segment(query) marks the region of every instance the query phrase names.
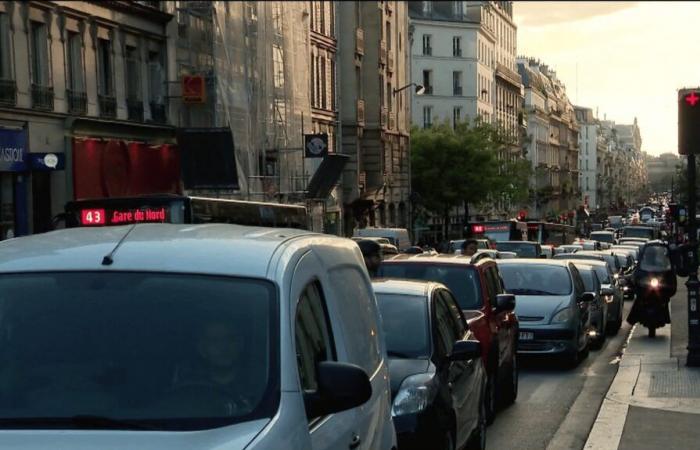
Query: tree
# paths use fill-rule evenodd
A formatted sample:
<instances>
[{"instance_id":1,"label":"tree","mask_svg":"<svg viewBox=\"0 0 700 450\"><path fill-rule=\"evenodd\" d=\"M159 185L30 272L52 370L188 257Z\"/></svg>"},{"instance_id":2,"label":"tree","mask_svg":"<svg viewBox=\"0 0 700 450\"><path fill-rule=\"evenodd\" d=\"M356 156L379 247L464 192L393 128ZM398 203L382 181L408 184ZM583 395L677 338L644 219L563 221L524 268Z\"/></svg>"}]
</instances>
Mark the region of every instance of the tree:
<instances>
[{"instance_id":1,"label":"tree","mask_svg":"<svg viewBox=\"0 0 700 450\"><path fill-rule=\"evenodd\" d=\"M507 143L498 127L477 120L472 125L466 122L458 123L454 129L447 122L425 129L413 128L411 132L411 143L412 181L413 189L423 201L423 207L444 217L444 237L449 236L450 211L463 203L468 211L468 204L479 204L495 194L512 193L511 198L520 198L527 195L527 179L523 181L521 171L524 165L499 160L498 155Z\"/></svg>"}]
</instances>

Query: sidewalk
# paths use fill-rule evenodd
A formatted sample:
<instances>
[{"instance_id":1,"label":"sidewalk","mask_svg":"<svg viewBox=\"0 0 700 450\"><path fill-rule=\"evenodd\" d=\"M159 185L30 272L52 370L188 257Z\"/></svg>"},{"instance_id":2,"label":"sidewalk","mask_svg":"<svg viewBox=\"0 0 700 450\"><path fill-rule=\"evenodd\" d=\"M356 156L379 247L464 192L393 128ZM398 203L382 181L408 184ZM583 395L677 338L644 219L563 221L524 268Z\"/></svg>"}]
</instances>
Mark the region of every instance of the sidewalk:
<instances>
[{"instance_id":1,"label":"sidewalk","mask_svg":"<svg viewBox=\"0 0 700 450\"><path fill-rule=\"evenodd\" d=\"M657 330L657 336L653 339L647 338L647 329L638 324L632 331L617 374L608 392L585 445L587 450L617 450L646 449L683 450L700 448L700 368L687 368L685 364L687 337L687 295L684 279L679 278L677 295L672 299L671 316L674 327L667 326Z\"/></svg>"}]
</instances>

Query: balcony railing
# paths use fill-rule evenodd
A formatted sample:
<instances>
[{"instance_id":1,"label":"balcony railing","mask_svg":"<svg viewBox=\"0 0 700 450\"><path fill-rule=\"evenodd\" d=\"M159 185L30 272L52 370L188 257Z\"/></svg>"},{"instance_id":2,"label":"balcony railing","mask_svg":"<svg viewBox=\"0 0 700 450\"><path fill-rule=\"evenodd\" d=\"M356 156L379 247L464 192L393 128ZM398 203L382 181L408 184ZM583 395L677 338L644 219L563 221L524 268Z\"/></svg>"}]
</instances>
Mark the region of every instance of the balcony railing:
<instances>
[{"instance_id":1,"label":"balcony railing","mask_svg":"<svg viewBox=\"0 0 700 450\"><path fill-rule=\"evenodd\" d=\"M40 86L33 83L31 87L32 104L33 108L37 109L46 110L53 110L54 106L54 94L53 87L47 86Z\"/></svg>"},{"instance_id":2,"label":"balcony railing","mask_svg":"<svg viewBox=\"0 0 700 450\"><path fill-rule=\"evenodd\" d=\"M114 96L104 95L98 95L98 100L100 116L108 118L116 118L116 99Z\"/></svg>"},{"instance_id":3,"label":"balcony railing","mask_svg":"<svg viewBox=\"0 0 700 450\"><path fill-rule=\"evenodd\" d=\"M362 28L357 28L356 31L356 50L355 48L356 53L360 55L364 55L364 32Z\"/></svg>"},{"instance_id":4,"label":"balcony railing","mask_svg":"<svg viewBox=\"0 0 700 450\"><path fill-rule=\"evenodd\" d=\"M75 91L68 89L66 93L68 107L68 111L70 114L83 115L87 114L87 96L86 92Z\"/></svg>"},{"instance_id":5,"label":"balcony railing","mask_svg":"<svg viewBox=\"0 0 700 450\"><path fill-rule=\"evenodd\" d=\"M453 95L457 96L461 96L463 93L463 88L460 86L454 86L453 89Z\"/></svg>"},{"instance_id":6,"label":"balcony railing","mask_svg":"<svg viewBox=\"0 0 700 450\"><path fill-rule=\"evenodd\" d=\"M144 107L142 99L134 98L127 98L127 111L129 120L138 121L143 121L144 115Z\"/></svg>"},{"instance_id":7,"label":"balcony railing","mask_svg":"<svg viewBox=\"0 0 700 450\"><path fill-rule=\"evenodd\" d=\"M163 124L167 122L166 109L165 104L154 102L150 102L151 117L154 122Z\"/></svg>"},{"instance_id":8,"label":"balcony railing","mask_svg":"<svg viewBox=\"0 0 700 450\"><path fill-rule=\"evenodd\" d=\"M425 85L424 88L425 88L425 92L423 92L427 95L432 95L433 93L433 86L431 85Z\"/></svg>"},{"instance_id":9,"label":"balcony railing","mask_svg":"<svg viewBox=\"0 0 700 450\"><path fill-rule=\"evenodd\" d=\"M423 55L426 56L431 56L432 54L432 47L430 46L424 46L423 49Z\"/></svg>"},{"instance_id":10,"label":"balcony railing","mask_svg":"<svg viewBox=\"0 0 700 450\"><path fill-rule=\"evenodd\" d=\"M365 104L364 100L357 100L357 123L360 127L365 125Z\"/></svg>"},{"instance_id":11,"label":"balcony railing","mask_svg":"<svg viewBox=\"0 0 700 450\"><path fill-rule=\"evenodd\" d=\"M380 113L380 127L386 127L387 123L387 121L388 111L386 107L382 107Z\"/></svg>"},{"instance_id":12,"label":"balcony railing","mask_svg":"<svg viewBox=\"0 0 700 450\"><path fill-rule=\"evenodd\" d=\"M16 84L15 80L2 79L0 82L0 104L14 106L16 103Z\"/></svg>"}]
</instances>

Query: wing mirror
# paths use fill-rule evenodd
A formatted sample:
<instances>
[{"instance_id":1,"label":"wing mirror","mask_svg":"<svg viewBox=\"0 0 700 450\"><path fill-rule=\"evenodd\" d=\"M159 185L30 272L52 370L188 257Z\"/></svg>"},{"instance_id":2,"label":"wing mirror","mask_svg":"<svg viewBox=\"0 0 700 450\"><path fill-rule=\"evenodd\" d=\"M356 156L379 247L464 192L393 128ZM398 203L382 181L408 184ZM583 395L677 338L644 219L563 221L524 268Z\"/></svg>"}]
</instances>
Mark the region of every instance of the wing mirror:
<instances>
[{"instance_id":1,"label":"wing mirror","mask_svg":"<svg viewBox=\"0 0 700 450\"><path fill-rule=\"evenodd\" d=\"M478 358L481 356L481 345L479 341L475 340L461 340L454 343L451 354L447 357L451 361L466 361Z\"/></svg>"},{"instance_id":2,"label":"wing mirror","mask_svg":"<svg viewBox=\"0 0 700 450\"><path fill-rule=\"evenodd\" d=\"M601 288L601 295L606 296L612 296L614 295L614 291L613 289L609 287L604 287L606 288Z\"/></svg>"},{"instance_id":3,"label":"wing mirror","mask_svg":"<svg viewBox=\"0 0 700 450\"><path fill-rule=\"evenodd\" d=\"M586 303L590 303L595 301L596 296L595 293L591 292L587 292L583 293L580 299L582 301Z\"/></svg>"},{"instance_id":4,"label":"wing mirror","mask_svg":"<svg viewBox=\"0 0 700 450\"><path fill-rule=\"evenodd\" d=\"M308 418L314 418L347 410L364 404L372 396L372 387L367 373L361 368L353 364L327 361L317 363L317 390L313 392L305 392L303 397Z\"/></svg>"},{"instance_id":5,"label":"wing mirror","mask_svg":"<svg viewBox=\"0 0 700 450\"><path fill-rule=\"evenodd\" d=\"M515 309L516 304L515 295L511 294L498 294L496 297L496 312L511 311Z\"/></svg>"}]
</instances>

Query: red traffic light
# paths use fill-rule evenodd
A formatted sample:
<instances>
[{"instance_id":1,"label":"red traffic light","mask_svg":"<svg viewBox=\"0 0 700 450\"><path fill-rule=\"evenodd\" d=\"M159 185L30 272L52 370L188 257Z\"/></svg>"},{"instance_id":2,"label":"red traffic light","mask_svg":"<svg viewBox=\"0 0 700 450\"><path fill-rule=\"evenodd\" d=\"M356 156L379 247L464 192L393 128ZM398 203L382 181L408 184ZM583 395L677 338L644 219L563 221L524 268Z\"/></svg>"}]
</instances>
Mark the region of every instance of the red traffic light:
<instances>
[{"instance_id":1,"label":"red traffic light","mask_svg":"<svg viewBox=\"0 0 700 450\"><path fill-rule=\"evenodd\" d=\"M697 95L695 91L694 91L687 95L685 97L685 101L691 106L695 106L700 100L700 96Z\"/></svg>"},{"instance_id":2,"label":"red traffic light","mask_svg":"<svg viewBox=\"0 0 700 450\"><path fill-rule=\"evenodd\" d=\"M700 153L700 88L692 88L688 89L681 89L678 93L678 152L682 155L695 154Z\"/></svg>"}]
</instances>

